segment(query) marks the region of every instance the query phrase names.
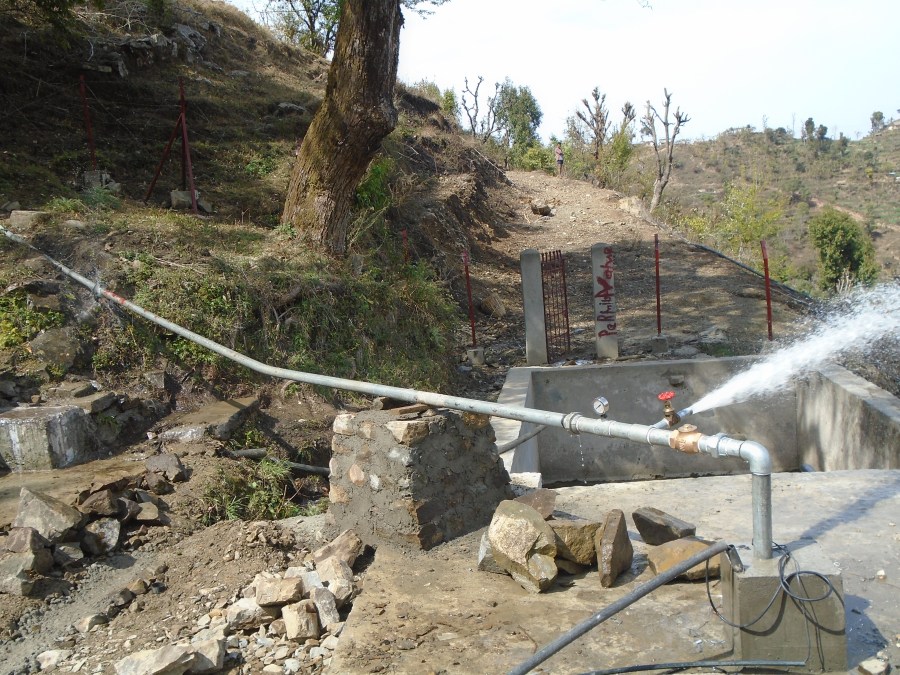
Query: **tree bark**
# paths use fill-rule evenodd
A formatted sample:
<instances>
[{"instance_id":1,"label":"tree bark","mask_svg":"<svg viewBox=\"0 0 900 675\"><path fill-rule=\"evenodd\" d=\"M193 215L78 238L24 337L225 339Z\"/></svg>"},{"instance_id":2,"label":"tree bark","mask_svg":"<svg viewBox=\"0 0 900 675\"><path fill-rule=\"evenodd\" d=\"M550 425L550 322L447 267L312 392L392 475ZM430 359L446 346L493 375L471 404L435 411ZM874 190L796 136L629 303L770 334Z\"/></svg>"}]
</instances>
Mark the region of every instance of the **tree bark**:
<instances>
[{"instance_id":1,"label":"tree bark","mask_svg":"<svg viewBox=\"0 0 900 675\"><path fill-rule=\"evenodd\" d=\"M303 139L291 176L281 221L292 225L330 253L337 255L345 255L347 235L356 188L384 138L396 125L397 114L392 102L397 70L402 16L399 0L346 0L343 4L324 100Z\"/></svg>"}]
</instances>

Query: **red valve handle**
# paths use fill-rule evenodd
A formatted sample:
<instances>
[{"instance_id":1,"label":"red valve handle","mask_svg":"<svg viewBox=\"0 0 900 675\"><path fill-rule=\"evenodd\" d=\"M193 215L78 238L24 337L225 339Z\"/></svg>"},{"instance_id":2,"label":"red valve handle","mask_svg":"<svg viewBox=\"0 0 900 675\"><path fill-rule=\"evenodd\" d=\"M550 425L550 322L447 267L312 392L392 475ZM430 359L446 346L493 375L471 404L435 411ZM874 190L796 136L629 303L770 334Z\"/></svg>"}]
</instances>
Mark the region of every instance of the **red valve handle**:
<instances>
[{"instance_id":1,"label":"red valve handle","mask_svg":"<svg viewBox=\"0 0 900 675\"><path fill-rule=\"evenodd\" d=\"M664 391L657 396L660 401L667 401L672 399L675 395L675 391Z\"/></svg>"}]
</instances>

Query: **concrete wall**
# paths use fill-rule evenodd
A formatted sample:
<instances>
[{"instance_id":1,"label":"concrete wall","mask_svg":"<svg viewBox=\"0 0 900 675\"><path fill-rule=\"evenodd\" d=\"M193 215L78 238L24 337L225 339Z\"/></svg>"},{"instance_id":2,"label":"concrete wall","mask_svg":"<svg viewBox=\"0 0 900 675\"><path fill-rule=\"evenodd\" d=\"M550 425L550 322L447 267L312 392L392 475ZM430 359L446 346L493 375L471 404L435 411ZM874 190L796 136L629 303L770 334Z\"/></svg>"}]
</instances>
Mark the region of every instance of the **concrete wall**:
<instances>
[{"instance_id":1,"label":"concrete wall","mask_svg":"<svg viewBox=\"0 0 900 675\"><path fill-rule=\"evenodd\" d=\"M798 447L801 461L820 471L855 469L900 469L900 400L878 387L838 366L828 366L808 378L798 389Z\"/></svg>"},{"instance_id":2,"label":"concrete wall","mask_svg":"<svg viewBox=\"0 0 900 675\"><path fill-rule=\"evenodd\" d=\"M829 365L801 380L795 389L769 397L701 413L684 420L710 435L722 432L731 437L749 439L762 443L772 454L774 472L795 471L805 464L817 470L900 469L900 400L839 366ZM674 408L684 409L755 361L751 356L719 359L648 362L560 368L512 368L498 402L563 413L578 412L592 416L593 399L602 395L610 401L609 419L626 423L653 424L662 418L662 405L656 397L662 391L675 391ZM702 455L687 455L635 442L587 435L575 436L561 429L548 429L503 457L510 471L543 473L543 483L604 482L741 473L748 471L745 462L732 458L721 460ZM498 432L498 443L507 442L532 428L515 422L493 420Z\"/></svg>"},{"instance_id":3,"label":"concrete wall","mask_svg":"<svg viewBox=\"0 0 900 675\"><path fill-rule=\"evenodd\" d=\"M593 417L592 401L599 395L610 400L609 419L628 423L653 424L662 418L662 404L656 397L661 391L675 391L674 408L680 409L688 406L755 361L746 356L722 359L666 361L557 368L518 368L510 371L511 388L504 387L498 402L558 412L580 412ZM506 464L522 471L541 471L545 484L576 482L605 482L699 475L733 474L747 471L746 463L735 458L716 459L703 455L687 455L630 441L586 435L576 436L561 429L548 429L537 436L538 467L527 468L515 457ZM752 439L765 445L772 453L774 471L787 471L799 468L796 434L796 394L787 391L764 401L739 404L693 416L687 420L708 435L723 432L732 437ZM530 390L523 394L522 377L531 378ZM527 447L523 454L533 463L535 452Z\"/></svg>"},{"instance_id":4,"label":"concrete wall","mask_svg":"<svg viewBox=\"0 0 900 675\"><path fill-rule=\"evenodd\" d=\"M497 452L493 430L485 416L443 410L398 414L392 411L369 411L338 416L335 421L330 468L330 513L342 529L354 529L365 543L375 545L381 542L399 543L426 549L488 524L499 501L512 497L508 475Z\"/></svg>"}]
</instances>

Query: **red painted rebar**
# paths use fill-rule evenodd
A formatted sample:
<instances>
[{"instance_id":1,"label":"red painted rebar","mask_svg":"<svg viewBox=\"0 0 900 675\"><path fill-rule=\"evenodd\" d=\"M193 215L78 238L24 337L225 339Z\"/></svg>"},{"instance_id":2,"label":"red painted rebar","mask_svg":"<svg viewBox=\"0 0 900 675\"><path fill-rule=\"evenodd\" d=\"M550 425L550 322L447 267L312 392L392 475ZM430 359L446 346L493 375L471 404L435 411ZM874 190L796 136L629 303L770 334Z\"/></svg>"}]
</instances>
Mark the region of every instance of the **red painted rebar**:
<instances>
[{"instance_id":1,"label":"red painted rebar","mask_svg":"<svg viewBox=\"0 0 900 675\"><path fill-rule=\"evenodd\" d=\"M773 341L773 324L772 315L771 292L767 249L765 240L761 240L761 246L764 268L765 289L767 310L768 340Z\"/></svg>"},{"instance_id":2,"label":"red painted rebar","mask_svg":"<svg viewBox=\"0 0 900 675\"><path fill-rule=\"evenodd\" d=\"M473 348L477 346L476 340L474 307L472 297L472 293L469 269L469 254L465 250L462 255L465 275L469 309L472 343Z\"/></svg>"},{"instance_id":3,"label":"red painted rebar","mask_svg":"<svg viewBox=\"0 0 900 675\"><path fill-rule=\"evenodd\" d=\"M94 138L93 133L89 109L87 101L85 78L84 74L80 74L80 92L83 108L83 112L90 156L92 170L96 170L97 166L96 162Z\"/></svg>"},{"instance_id":4,"label":"red painted rebar","mask_svg":"<svg viewBox=\"0 0 900 675\"><path fill-rule=\"evenodd\" d=\"M181 117L182 139L182 150L183 156L182 169L182 173L187 172L191 197L192 211L195 214L199 214L192 167L190 149L188 137L186 109L186 102L183 82L183 78L179 78L180 101Z\"/></svg>"},{"instance_id":5,"label":"red painted rebar","mask_svg":"<svg viewBox=\"0 0 900 675\"><path fill-rule=\"evenodd\" d=\"M559 252L560 260L563 309L563 314L565 325L566 351L570 353L571 349L569 323L569 315L567 297L566 272L565 265L565 258Z\"/></svg>"},{"instance_id":6,"label":"red painted rebar","mask_svg":"<svg viewBox=\"0 0 900 675\"><path fill-rule=\"evenodd\" d=\"M656 293L656 305L657 327L658 335L661 335L661 304L660 281L660 262L659 239L658 234L655 234L655 271Z\"/></svg>"},{"instance_id":7,"label":"red painted rebar","mask_svg":"<svg viewBox=\"0 0 900 675\"><path fill-rule=\"evenodd\" d=\"M144 204L149 200L166 160L170 154L172 145L181 129L182 151L182 188L185 189L185 177L189 178L192 208L193 214L199 214L191 162L186 121L186 103L183 85L183 80L179 77L180 99L180 112L149 187L144 199Z\"/></svg>"},{"instance_id":8,"label":"red painted rebar","mask_svg":"<svg viewBox=\"0 0 900 675\"><path fill-rule=\"evenodd\" d=\"M149 199L162 170L164 164L170 153L172 145L178 133L178 131L181 125L182 115L180 113L178 118L166 145L161 159L158 165L153 178L143 201L146 203Z\"/></svg>"}]
</instances>

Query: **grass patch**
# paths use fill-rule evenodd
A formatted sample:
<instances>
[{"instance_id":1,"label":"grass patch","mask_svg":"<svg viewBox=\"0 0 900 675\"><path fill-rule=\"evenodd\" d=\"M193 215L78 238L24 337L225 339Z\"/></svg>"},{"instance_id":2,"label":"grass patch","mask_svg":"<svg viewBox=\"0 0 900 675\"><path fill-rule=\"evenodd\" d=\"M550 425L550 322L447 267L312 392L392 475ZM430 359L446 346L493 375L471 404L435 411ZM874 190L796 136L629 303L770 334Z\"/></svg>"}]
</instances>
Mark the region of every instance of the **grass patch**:
<instances>
[{"instance_id":1,"label":"grass patch","mask_svg":"<svg viewBox=\"0 0 900 675\"><path fill-rule=\"evenodd\" d=\"M292 484L290 468L283 462L266 458L256 464L243 462L232 467L218 469L215 478L202 494L203 522L207 525L223 520L275 520L300 515L301 507L291 500L298 495Z\"/></svg>"},{"instance_id":2,"label":"grass patch","mask_svg":"<svg viewBox=\"0 0 900 675\"><path fill-rule=\"evenodd\" d=\"M46 311L39 311L29 306L26 295L21 292L14 292L0 297L0 349L8 349L20 346L34 337L42 330L62 326L66 318L59 312L50 310Z\"/></svg>"}]
</instances>

